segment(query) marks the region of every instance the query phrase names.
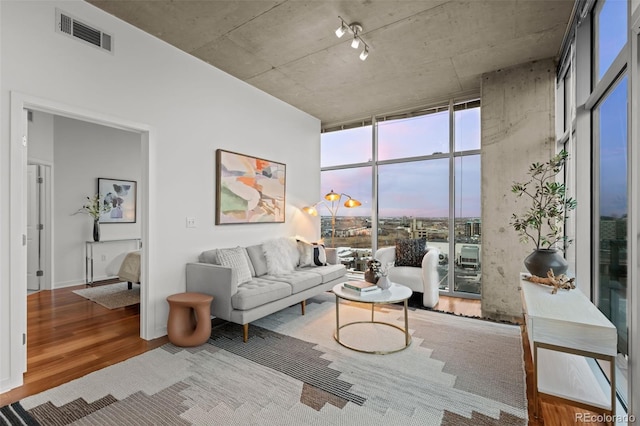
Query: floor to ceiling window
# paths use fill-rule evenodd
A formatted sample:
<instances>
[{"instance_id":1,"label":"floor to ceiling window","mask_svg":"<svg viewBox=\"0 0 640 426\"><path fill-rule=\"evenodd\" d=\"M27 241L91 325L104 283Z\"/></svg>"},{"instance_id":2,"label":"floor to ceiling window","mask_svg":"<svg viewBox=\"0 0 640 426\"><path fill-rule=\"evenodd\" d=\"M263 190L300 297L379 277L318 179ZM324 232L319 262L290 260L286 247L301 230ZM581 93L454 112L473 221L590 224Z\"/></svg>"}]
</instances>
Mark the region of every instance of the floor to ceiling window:
<instances>
[{"instance_id":1,"label":"floor to ceiling window","mask_svg":"<svg viewBox=\"0 0 640 426\"><path fill-rule=\"evenodd\" d=\"M341 207L336 215L334 244L343 263L355 271L363 271L376 248L395 245L396 240L410 238L427 238L427 246L436 247L440 250L439 274L441 291L470 296L479 296L481 288L480 155L480 109L479 100L465 103L446 105L394 116L374 117L372 125L325 132L321 140L322 194L333 190L359 200L363 205L352 209ZM332 231L330 211L321 211L321 231L326 243Z\"/></svg>"},{"instance_id":2,"label":"floor to ceiling window","mask_svg":"<svg viewBox=\"0 0 640 426\"><path fill-rule=\"evenodd\" d=\"M321 235L326 245L337 248L337 253L341 261L351 271L365 271L366 261L372 257L371 237L372 191L372 172L371 161L372 157L371 138L372 126L366 125L336 132L324 133L322 137L321 162L323 169L321 183L321 191L323 195L333 192L339 195L339 199L334 201L323 199L316 208L321 218ZM359 207L345 207L345 203L350 197L361 203Z\"/></svg>"},{"instance_id":3,"label":"floor to ceiling window","mask_svg":"<svg viewBox=\"0 0 640 426\"><path fill-rule=\"evenodd\" d=\"M620 399L625 405L628 401L628 363L630 352L629 337L633 328L629 318L631 270L628 266L632 257L628 235L628 219L633 213L629 202L630 184L629 132L630 54L628 39L630 2L618 0L599 0L594 3L583 2L568 33L569 37L564 46L558 76L558 98L565 107L562 116L558 118L559 142L583 162L573 164L570 172L575 174L575 182L568 181L569 191L583 195L578 200L578 215L591 218L590 227L573 230L576 237L590 243L585 253L576 248L576 268L579 272L578 279L592 283L590 298L617 329L616 387ZM583 231L590 235L586 240Z\"/></svg>"},{"instance_id":4,"label":"floor to ceiling window","mask_svg":"<svg viewBox=\"0 0 640 426\"><path fill-rule=\"evenodd\" d=\"M621 375L626 369L626 360L628 355L627 298L628 291L627 278L627 245L628 191L627 172L627 80L626 75L605 95L593 112L594 122L594 135L595 155L598 161L598 176L595 182L594 217L597 221L597 252L593 255L598 261L594 263L597 286L595 292L598 307L616 327L618 336L618 347L620 371ZM624 375L619 380L626 384Z\"/></svg>"},{"instance_id":5,"label":"floor to ceiling window","mask_svg":"<svg viewBox=\"0 0 640 426\"><path fill-rule=\"evenodd\" d=\"M454 293L460 293L481 294L481 260L480 256L482 237L480 216L481 208L481 185L480 150L481 146L480 121L480 108L454 108L454 144L455 148L454 177L454 217L455 249Z\"/></svg>"},{"instance_id":6,"label":"floor to ceiling window","mask_svg":"<svg viewBox=\"0 0 640 426\"><path fill-rule=\"evenodd\" d=\"M593 219L597 233L593 235L595 280L594 302L616 327L618 336L617 380L619 393L623 400L627 400L627 375L628 343L627 308L628 303L627 264L628 243L627 238L628 197L627 144L627 78L624 74L612 82L605 77L626 72L626 65L616 62L627 43L627 1L605 0L597 3L594 12L594 26L592 47L595 82L593 86L594 91L606 89L592 110L593 130L592 138L594 161L598 168L593 180L594 193L593 206Z\"/></svg>"}]
</instances>

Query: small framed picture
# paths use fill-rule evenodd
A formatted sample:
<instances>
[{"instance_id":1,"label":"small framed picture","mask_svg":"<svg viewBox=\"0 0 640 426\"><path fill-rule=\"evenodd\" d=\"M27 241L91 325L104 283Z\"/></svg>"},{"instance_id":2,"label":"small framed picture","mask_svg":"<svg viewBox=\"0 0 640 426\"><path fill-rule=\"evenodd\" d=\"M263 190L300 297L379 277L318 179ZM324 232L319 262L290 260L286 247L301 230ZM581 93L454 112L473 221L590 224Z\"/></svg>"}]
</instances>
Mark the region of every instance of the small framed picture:
<instances>
[{"instance_id":1,"label":"small framed picture","mask_svg":"<svg viewBox=\"0 0 640 426\"><path fill-rule=\"evenodd\" d=\"M136 181L104 178L98 178L98 192L104 205L109 207L108 211L100 215L99 223L136 223Z\"/></svg>"}]
</instances>

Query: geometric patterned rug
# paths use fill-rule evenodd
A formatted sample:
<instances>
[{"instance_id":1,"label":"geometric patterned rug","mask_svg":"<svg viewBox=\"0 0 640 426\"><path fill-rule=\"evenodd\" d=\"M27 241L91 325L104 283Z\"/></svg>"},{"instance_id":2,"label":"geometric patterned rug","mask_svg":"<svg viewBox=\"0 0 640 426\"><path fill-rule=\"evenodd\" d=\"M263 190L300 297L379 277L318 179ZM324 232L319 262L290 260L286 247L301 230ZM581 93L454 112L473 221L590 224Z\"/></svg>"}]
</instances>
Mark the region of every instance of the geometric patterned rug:
<instances>
[{"instance_id":1,"label":"geometric patterned rug","mask_svg":"<svg viewBox=\"0 0 640 426\"><path fill-rule=\"evenodd\" d=\"M338 344L333 337L336 321L335 297L327 293L307 300L306 316L300 316L300 306L296 305L252 323L248 343L242 343L242 327L230 323L214 328L210 342L195 348L180 348L169 344L0 409L0 424L23 424L62 425L66 424L91 425L190 425L449 425L453 426L526 425L528 418L520 327L418 310L409 310L409 325L412 343L406 350L386 355L375 355L353 351ZM404 335L394 328L367 325L343 328L340 338L356 345L394 346L404 341ZM370 319L371 311L368 306L342 301L340 307L340 323ZM402 326L404 319L401 306L376 306L375 318Z\"/></svg>"}]
</instances>

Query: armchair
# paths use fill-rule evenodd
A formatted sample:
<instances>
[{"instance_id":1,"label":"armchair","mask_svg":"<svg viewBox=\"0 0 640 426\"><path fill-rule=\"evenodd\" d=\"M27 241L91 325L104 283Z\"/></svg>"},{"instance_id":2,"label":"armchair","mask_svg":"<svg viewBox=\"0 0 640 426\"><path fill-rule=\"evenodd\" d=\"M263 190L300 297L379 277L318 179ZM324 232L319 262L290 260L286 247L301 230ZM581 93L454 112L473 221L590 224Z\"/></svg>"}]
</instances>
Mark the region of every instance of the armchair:
<instances>
[{"instance_id":1,"label":"armchair","mask_svg":"<svg viewBox=\"0 0 640 426\"><path fill-rule=\"evenodd\" d=\"M427 251L422 260L421 267L403 266L394 266L390 268L388 276L391 281L411 288L415 292L419 292L423 294L423 306L431 308L435 307L439 301L439 278L437 268L439 260L439 250L434 247L427 247ZM395 263L395 247L386 247L378 249L373 257L384 265Z\"/></svg>"}]
</instances>

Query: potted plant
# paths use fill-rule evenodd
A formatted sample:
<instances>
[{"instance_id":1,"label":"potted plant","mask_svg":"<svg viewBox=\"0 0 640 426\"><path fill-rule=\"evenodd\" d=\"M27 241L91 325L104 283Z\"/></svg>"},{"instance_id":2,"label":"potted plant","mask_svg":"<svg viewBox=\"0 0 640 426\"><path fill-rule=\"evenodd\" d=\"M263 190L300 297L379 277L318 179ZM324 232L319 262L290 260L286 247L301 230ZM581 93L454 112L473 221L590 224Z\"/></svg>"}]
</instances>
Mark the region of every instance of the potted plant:
<instances>
[{"instance_id":1,"label":"potted plant","mask_svg":"<svg viewBox=\"0 0 640 426\"><path fill-rule=\"evenodd\" d=\"M531 203L527 210L518 215L514 213L510 223L520 236L520 241L524 243L533 242L534 250L524 261L527 270L534 275L544 277L551 268L556 276L565 273L568 268L568 264L558 249L563 251L572 241L567 238L564 233L564 224L570 211L576 208L577 202L572 197L567 197L565 184L556 181L556 176L562 172L568 158L568 153L563 150L545 163L532 163L529 167L530 180L523 183L514 182L511 188L518 198L525 197Z\"/></svg>"},{"instance_id":2,"label":"potted plant","mask_svg":"<svg viewBox=\"0 0 640 426\"><path fill-rule=\"evenodd\" d=\"M88 201L77 211L87 214L92 217L94 221L93 232L93 237L94 241L100 241L100 234L99 219L101 214L109 212L111 209L111 205L108 203L103 203L101 195L98 193L91 197L86 197Z\"/></svg>"}]
</instances>

